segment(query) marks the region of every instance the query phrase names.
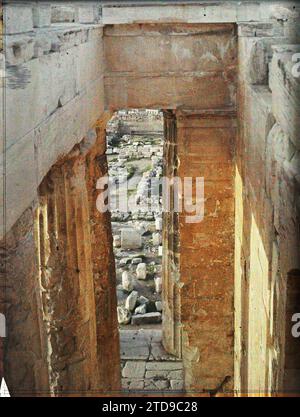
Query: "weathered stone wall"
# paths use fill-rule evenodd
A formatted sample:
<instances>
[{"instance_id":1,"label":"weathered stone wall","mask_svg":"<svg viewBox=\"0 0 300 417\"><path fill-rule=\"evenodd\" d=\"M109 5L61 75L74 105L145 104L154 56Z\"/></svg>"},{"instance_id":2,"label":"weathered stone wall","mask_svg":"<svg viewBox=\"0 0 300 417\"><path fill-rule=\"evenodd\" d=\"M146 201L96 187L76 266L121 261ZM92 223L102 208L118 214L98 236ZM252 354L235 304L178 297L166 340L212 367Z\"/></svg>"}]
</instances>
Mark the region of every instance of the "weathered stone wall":
<instances>
[{"instance_id":1,"label":"weathered stone wall","mask_svg":"<svg viewBox=\"0 0 300 417\"><path fill-rule=\"evenodd\" d=\"M235 126L235 112L211 110L207 112L179 112L177 116L177 135L179 166L178 171L180 177L204 177L204 217L202 221L187 223L190 208L186 207L179 219L180 251L180 286L182 341L182 356L184 364L186 389L196 393L205 392L215 395L219 393L232 391L233 383L233 292L234 270L233 266L234 242L234 222L233 159L236 133ZM195 190L192 197L195 204Z\"/></svg>"},{"instance_id":2,"label":"weathered stone wall","mask_svg":"<svg viewBox=\"0 0 300 417\"><path fill-rule=\"evenodd\" d=\"M99 21L99 6L69 5L68 13L72 12L75 18L68 21L64 10L57 6L54 14L50 4L12 3L4 7L5 66L1 75L1 115L5 117L1 126L1 135L5 159L1 158L1 172L5 171L6 182L1 182L1 220L1 254L1 262L4 272L1 276L1 311L6 314L8 334L5 343L5 376L11 392L16 395L43 394L76 391L97 392L118 387L119 374L118 361L118 345L112 284L115 276L111 254L110 221L95 214L96 196L96 175L105 170L105 161L94 162L105 152L95 146L88 161L76 153L72 161L48 170L68 154L76 144L92 133L91 129L103 114L103 78L102 27ZM78 224L63 211L78 213ZM53 204L59 211L55 215L61 224L53 224ZM101 140L102 149L104 142L104 126L101 126ZM78 206L77 197L84 200L83 206ZM55 188L46 189L53 179ZM103 254L100 269L99 252ZM65 24L57 24L61 16ZM85 186L87 180L91 189ZM86 223L81 225L79 218Z\"/></svg>"},{"instance_id":3,"label":"weathered stone wall","mask_svg":"<svg viewBox=\"0 0 300 417\"><path fill-rule=\"evenodd\" d=\"M299 269L299 202L297 196L299 192L299 135L297 131L299 120L299 77L293 75L293 54L299 50L299 38L295 37L296 20L300 13L295 8L285 9L286 22L280 26L275 20L267 25L259 24L239 25L239 72L238 117L240 126L238 140L236 162L236 182L235 273L235 389L239 394L262 395L278 392L299 391L299 363L291 353L291 347L299 349L299 343L291 338L291 308L298 309L294 298L286 304L287 279L290 271ZM285 351L289 359L285 362Z\"/></svg>"},{"instance_id":4,"label":"weathered stone wall","mask_svg":"<svg viewBox=\"0 0 300 417\"><path fill-rule=\"evenodd\" d=\"M99 8L96 4L64 7L24 4L7 6L4 14L6 57L5 95L1 84L0 94L6 111L4 146L6 160L1 160L1 170L6 169L5 221L1 234L8 233L2 243L1 260L7 275L1 277L1 310L7 312L6 373L10 390L16 395L41 392L66 393L71 390L109 390L118 385L118 346L115 317L114 278L109 217L95 211L96 178L106 173L103 109L142 108L173 109L177 127L176 136L179 175L205 176L205 221L194 225L171 219L173 232L180 232L180 246L170 237L167 249L176 258L180 247L180 262L169 272L169 325L165 329L165 340L173 333L169 349L183 356L186 384L190 391L208 391L213 395L231 389L234 357L234 387L237 393L263 394L299 388L299 364L295 342L290 337L290 317L294 308L297 291L287 280L299 276L299 198L299 77L295 76L293 56L299 49L298 27L299 5L295 2L227 2L179 6L103 7L103 27L99 21ZM233 181L234 113L236 102L236 51L239 55L238 134L235 175L235 234L233 228ZM234 283L235 339L234 356L232 351L233 331L233 241L235 235L235 279ZM98 140L87 150L88 132L99 119ZM53 205L60 214L53 223ZM178 271L180 267L180 284L174 285ZM83 138L87 140L68 154ZM176 303L171 305L174 287Z\"/></svg>"},{"instance_id":5,"label":"weathered stone wall","mask_svg":"<svg viewBox=\"0 0 300 417\"><path fill-rule=\"evenodd\" d=\"M5 377L14 395L28 395L32 393L47 395L97 394L118 389L119 379L119 347L116 314L115 274L109 213L100 214L96 208L97 180L108 173L105 152L105 119L97 124L96 131L92 132L61 161L55 164L39 186L37 203L16 224L6 239L6 256L7 268L5 300L8 335L5 347Z\"/></svg>"},{"instance_id":6,"label":"weathered stone wall","mask_svg":"<svg viewBox=\"0 0 300 417\"><path fill-rule=\"evenodd\" d=\"M60 24L50 22L51 9L42 4L35 7L42 8L44 14L33 13L36 9L30 4L12 3L4 8L4 36L6 67L5 94L0 104L2 117L4 106L5 112L5 143L6 159L5 163L6 175L6 225L1 224L1 236L12 227L15 222L36 197L36 189L53 164L62 156L66 154L81 140L100 117L103 111L104 96L103 91L102 27L95 19L82 24L79 17L76 22ZM1 196L3 191L1 183ZM42 20L37 19L38 15Z\"/></svg>"},{"instance_id":7,"label":"weathered stone wall","mask_svg":"<svg viewBox=\"0 0 300 417\"><path fill-rule=\"evenodd\" d=\"M234 87L236 50L234 25L206 25L168 24L142 25L118 25L104 27L105 78L104 78L106 106L112 110L127 108L145 108L174 109L182 107L192 109L208 109L235 106L235 91Z\"/></svg>"}]
</instances>

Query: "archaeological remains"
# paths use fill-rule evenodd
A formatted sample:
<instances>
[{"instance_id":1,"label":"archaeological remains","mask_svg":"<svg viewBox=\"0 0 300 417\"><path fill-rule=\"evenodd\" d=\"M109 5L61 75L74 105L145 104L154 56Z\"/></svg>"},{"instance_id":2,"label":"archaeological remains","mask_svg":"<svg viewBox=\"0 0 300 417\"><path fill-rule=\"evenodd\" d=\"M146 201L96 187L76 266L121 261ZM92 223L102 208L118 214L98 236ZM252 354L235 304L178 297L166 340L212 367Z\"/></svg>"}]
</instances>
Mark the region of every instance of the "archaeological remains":
<instances>
[{"instance_id":1,"label":"archaeological remains","mask_svg":"<svg viewBox=\"0 0 300 417\"><path fill-rule=\"evenodd\" d=\"M134 1L36 2L8 1L1 7L0 84L1 106L1 220L0 333L0 372L12 396L70 396L137 395L236 396L300 396L300 295L299 222L300 200L300 4L295 1ZM107 176L117 190L128 184L129 208L124 211L114 203L126 201L112 191L109 210L101 210L105 201L102 183ZM177 196L164 211L164 188L154 188L153 183L167 177L171 196ZM191 211L199 201L194 182L198 177L202 192L200 212ZM189 178L194 181L189 198L185 195ZM182 194L178 183L185 186Z\"/></svg>"}]
</instances>

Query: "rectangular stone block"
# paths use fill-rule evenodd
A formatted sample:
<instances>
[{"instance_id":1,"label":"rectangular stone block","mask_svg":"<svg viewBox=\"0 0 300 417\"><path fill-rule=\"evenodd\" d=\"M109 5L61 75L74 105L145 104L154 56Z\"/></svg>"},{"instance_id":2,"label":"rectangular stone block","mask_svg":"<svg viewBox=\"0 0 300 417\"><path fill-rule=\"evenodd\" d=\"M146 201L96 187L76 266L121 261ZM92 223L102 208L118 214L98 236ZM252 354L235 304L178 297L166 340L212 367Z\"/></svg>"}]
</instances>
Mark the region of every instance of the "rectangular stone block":
<instances>
[{"instance_id":1,"label":"rectangular stone block","mask_svg":"<svg viewBox=\"0 0 300 417\"><path fill-rule=\"evenodd\" d=\"M22 4L14 4L13 3L5 5L4 20L4 33L7 34L21 33L31 31L33 28L33 20L32 5L24 3Z\"/></svg>"},{"instance_id":2,"label":"rectangular stone block","mask_svg":"<svg viewBox=\"0 0 300 417\"><path fill-rule=\"evenodd\" d=\"M51 25L51 4L45 3L40 2L39 4L33 6L33 26L37 28L43 27L47 27Z\"/></svg>"},{"instance_id":3,"label":"rectangular stone block","mask_svg":"<svg viewBox=\"0 0 300 417\"><path fill-rule=\"evenodd\" d=\"M137 231L133 229L122 229L121 232L121 247L124 249L137 249L142 247L142 243L141 234Z\"/></svg>"},{"instance_id":4,"label":"rectangular stone block","mask_svg":"<svg viewBox=\"0 0 300 417\"><path fill-rule=\"evenodd\" d=\"M148 362L146 363L146 367L147 371L160 371L158 370L171 371L181 370L183 369L183 365L182 362L172 362L164 361L162 362Z\"/></svg>"},{"instance_id":5,"label":"rectangular stone block","mask_svg":"<svg viewBox=\"0 0 300 417\"><path fill-rule=\"evenodd\" d=\"M150 324L161 323L162 317L161 313L157 312L152 312L154 313L149 313L137 315L132 316L132 324L135 325L141 325Z\"/></svg>"},{"instance_id":6,"label":"rectangular stone block","mask_svg":"<svg viewBox=\"0 0 300 417\"><path fill-rule=\"evenodd\" d=\"M120 61L124 72L142 72L191 71L222 71L225 65L233 65L236 54L235 46L235 38L232 25L198 25L194 27L182 25L178 26L168 26L168 31L158 25L155 29L145 25L140 30L136 27L127 26L119 28L105 28L105 48L107 68L113 72L120 72Z\"/></svg>"},{"instance_id":7,"label":"rectangular stone block","mask_svg":"<svg viewBox=\"0 0 300 417\"><path fill-rule=\"evenodd\" d=\"M104 24L119 24L130 23L130 24L138 22L145 23L155 23L153 22L168 23L172 22L175 23L181 22L194 23L208 23L235 22L237 19L237 6L235 3L223 2L219 4L214 3L210 4L206 2L205 5L198 4L188 5L165 5L161 7L158 5L144 5L141 7L111 7L103 5L103 20Z\"/></svg>"},{"instance_id":8,"label":"rectangular stone block","mask_svg":"<svg viewBox=\"0 0 300 417\"><path fill-rule=\"evenodd\" d=\"M188 109L214 108L235 106L235 89L232 88L233 84L224 80L225 76L222 72L204 73L180 73L172 75L159 73L145 74L142 76L138 74L129 76L121 73L116 77L110 73L105 76L104 80L106 104L110 109L126 108L130 107L135 108L174 108L183 106Z\"/></svg>"},{"instance_id":9,"label":"rectangular stone block","mask_svg":"<svg viewBox=\"0 0 300 417\"><path fill-rule=\"evenodd\" d=\"M54 5L56 6L52 6L51 13L51 21L52 23L71 22L75 22L77 17L75 12L75 8L76 7L72 6Z\"/></svg>"},{"instance_id":10,"label":"rectangular stone block","mask_svg":"<svg viewBox=\"0 0 300 417\"><path fill-rule=\"evenodd\" d=\"M122 377L129 378L140 378L140 379L144 378L145 374L145 370L146 362L142 361L127 361L122 371Z\"/></svg>"},{"instance_id":11,"label":"rectangular stone block","mask_svg":"<svg viewBox=\"0 0 300 417\"><path fill-rule=\"evenodd\" d=\"M86 5L79 5L78 8L77 12L78 18L78 22L83 24L94 23L96 20L95 6L92 2L92 4Z\"/></svg>"}]
</instances>

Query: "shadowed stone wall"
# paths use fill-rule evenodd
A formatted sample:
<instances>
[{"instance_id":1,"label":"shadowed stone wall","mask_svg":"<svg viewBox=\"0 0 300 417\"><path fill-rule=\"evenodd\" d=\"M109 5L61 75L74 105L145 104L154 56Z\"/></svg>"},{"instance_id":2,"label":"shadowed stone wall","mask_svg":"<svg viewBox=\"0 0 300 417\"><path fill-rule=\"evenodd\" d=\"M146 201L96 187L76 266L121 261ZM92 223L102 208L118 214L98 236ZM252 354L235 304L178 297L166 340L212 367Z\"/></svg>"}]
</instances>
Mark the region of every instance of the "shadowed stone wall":
<instances>
[{"instance_id":1,"label":"shadowed stone wall","mask_svg":"<svg viewBox=\"0 0 300 417\"><path fill-rule=\"evenodd\" d=\"M119 346L116 313L115 274L109 213L100 214L96 208L96 199L99 192L96 187L97 180L108 173L105 152L105 127L107 115L70 154L52 168L39 187L37 203L22 216L8 236L6 243L7 278L6 283L6 315L9 332L5 349L5 378L14 395L71 395L75 394L88 395L114 391L119 388Z\"/></svg>"},{"instance_id":2,"label":"shadowed stone wall","mask_svg":"<svg viewBox=\"0 0 300 417\"><path fill-rule=\"evenodd\" d=\"M299 267L299 154L299 135L296 130L299 123L299 75L295 75L293 56L299 49L299 39L293 29L297 28L297 20L300 11L295 8L285 9L289 16L281 28L276 25L248 24L239 26L239 62L238 117L240 126L237 144L235 186L236 193L235 206L236 217L235 236L235 388L239 393L253 395L269 395L275 392L299 392L300 374L299 363L293 355L294 350L299 348L299 339L292 338L291 331L292 326L291 315L299 311L299 303L287 288L292 288L297 295L296 277L292 278L287 277L297 274Z\"/></svg>"},{"instance_id":3,"label":"shadowed stone wall","mask_svg":"<svg viewBox=\"0 0 300 417\"><path fill-rule=\"evenodd\" d=\"M179 217L180 253L180 285L182 344L182 356L184 365L186 389L196 393L206 392L212 395L233 390L233 297L234 265L233 261L234 247L234 216L233 161L236 133L235 111L212 111L177 112L177 134L179 165L179 177L204 177L204 219L200 222L188 223L186 219L190 215L188 206ZM193 204L195 197L195 191L193 191Z\"/></svg>"}]
</instances>

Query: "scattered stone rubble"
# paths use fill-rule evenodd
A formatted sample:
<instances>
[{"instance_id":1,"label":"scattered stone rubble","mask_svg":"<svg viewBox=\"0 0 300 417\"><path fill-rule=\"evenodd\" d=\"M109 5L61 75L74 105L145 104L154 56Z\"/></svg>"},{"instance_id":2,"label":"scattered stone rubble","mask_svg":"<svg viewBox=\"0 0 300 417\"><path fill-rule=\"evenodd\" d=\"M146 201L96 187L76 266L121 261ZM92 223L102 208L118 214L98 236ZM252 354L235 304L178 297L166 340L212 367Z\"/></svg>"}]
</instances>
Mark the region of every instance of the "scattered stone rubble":
<instances>
[{"instance_id":1,"label":"scattered stone rubble","mask_svg":"<svg viewBox=\"0 0 300 417\"><path fill-rule=\"evenodd\" d=\"M162 175L163 140L162 131L158 134L143 132L139 134L122 134L121 122L127 121L126 129L131 129L130 120L138 126L138 122L147 121L156 120L163 118L159 111L132 111L119 111L110 122L107 129L107 150L110 180L115 184L121 184L128 179L128 212L122 212L117 205L118 201L117 191L111 191L111 208L113 235L113 243L115 255L117 276L118 320L120 325L140 326L145 324L154 325L161 323L162 317L161 288L162 290L161 265L162 224L160 191L157 184Z\"/></svg>"}]
</instances>

